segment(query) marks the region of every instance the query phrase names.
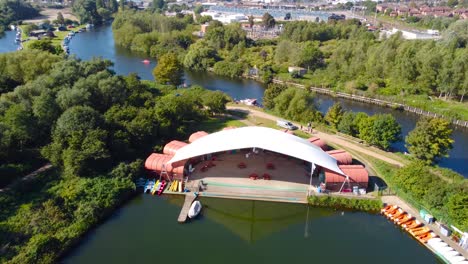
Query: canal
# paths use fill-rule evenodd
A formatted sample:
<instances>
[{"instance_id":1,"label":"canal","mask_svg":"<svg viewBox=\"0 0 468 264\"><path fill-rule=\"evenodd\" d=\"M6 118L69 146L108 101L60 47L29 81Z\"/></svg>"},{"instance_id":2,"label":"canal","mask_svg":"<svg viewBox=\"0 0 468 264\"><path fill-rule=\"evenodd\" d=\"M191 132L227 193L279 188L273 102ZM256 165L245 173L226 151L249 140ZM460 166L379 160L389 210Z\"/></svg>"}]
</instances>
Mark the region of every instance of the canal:
<instances>
[{"instance_id":1,"label":"canal","mask_svg":"<svg viewBox=\"0 0 468 264\"><path fill-rule=\"evenodd\" d=\"M184 199L174 196L158 197L147 194L142 194L114 213L110 219L89 234L75 250L62 261L67 264L96 263L226 263L267 263L271 264L298 263L402 263L410 261L416 263L442 263L438 258L405 233L381 216L364 213L335 211L330 209L310 208L301 204L292 204L209 198L201 200L204 207L201 216L190 223L180 224L176 221Z\"/></svg>"}]
</instances>

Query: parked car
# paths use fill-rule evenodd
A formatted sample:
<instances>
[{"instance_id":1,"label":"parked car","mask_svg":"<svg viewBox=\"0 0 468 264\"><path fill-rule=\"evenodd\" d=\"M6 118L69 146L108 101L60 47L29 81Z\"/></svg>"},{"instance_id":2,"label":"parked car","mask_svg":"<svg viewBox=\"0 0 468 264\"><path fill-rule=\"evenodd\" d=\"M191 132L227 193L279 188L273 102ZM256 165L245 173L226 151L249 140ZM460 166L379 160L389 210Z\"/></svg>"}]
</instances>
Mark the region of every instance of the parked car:
<instances>
[{"instance_id":1,"label":"parked car","mask_svg":"<svg viewBox=\"0 0 468 264\"><path fill-rule=\"evenodd\" d=\"M291 130L295 130L299 128L293 124L289 121L283 120L277 120L277 125L284 128Z\"/></svg>"}]
</instances>

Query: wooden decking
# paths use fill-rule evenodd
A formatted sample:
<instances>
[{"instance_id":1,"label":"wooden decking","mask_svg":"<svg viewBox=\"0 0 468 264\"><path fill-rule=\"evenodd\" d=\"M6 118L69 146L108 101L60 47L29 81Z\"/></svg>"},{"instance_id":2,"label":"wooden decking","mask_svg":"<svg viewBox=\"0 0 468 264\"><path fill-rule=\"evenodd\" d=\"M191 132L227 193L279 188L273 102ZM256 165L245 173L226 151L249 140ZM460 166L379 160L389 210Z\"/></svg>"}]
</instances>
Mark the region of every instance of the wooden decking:
<instances>
[{"instance_id":1,"label":"wooden decking","mask_svg":"<svg viewBox=\"0 0 468 264\"><path fill-rule=\"evenodd\" d=\"M197 197L193 194L195 193L188 193L185 195L185 199L184 204L179 215L178 220L179 223L184 223L187 219L189 210L191 205L196 198Z\"/></svg>"}]
</instances>

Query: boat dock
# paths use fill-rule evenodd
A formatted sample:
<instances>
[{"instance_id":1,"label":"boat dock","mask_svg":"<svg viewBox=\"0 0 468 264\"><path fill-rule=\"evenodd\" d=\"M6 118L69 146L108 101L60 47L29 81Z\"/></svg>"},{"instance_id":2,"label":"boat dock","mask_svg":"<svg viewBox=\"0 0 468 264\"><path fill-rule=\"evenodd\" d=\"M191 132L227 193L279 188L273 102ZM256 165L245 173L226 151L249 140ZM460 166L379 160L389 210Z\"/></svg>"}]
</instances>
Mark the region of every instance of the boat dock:
<instances>
[{"instance_id":1,"label":"boat dock","mask_svg":"<svg viewBox=\"0 0 468 264\"><path fill-rule=\"evenodd\" d=\"M185 195L185 199L184 204L179 215L178 220L179 223L184 223L187 219L189 210L191 206L191 205L196 198L197 197L193 194L191 193Z\"/></svg>"}]
</instances>

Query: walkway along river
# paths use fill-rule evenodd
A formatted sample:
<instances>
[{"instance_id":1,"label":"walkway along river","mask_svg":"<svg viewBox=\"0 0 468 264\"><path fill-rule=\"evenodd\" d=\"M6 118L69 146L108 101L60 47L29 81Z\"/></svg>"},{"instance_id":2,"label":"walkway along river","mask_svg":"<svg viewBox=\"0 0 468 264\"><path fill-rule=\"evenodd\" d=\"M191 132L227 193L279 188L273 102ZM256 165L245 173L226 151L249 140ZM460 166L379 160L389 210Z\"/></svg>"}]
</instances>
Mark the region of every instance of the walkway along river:
<instances>
[{"instance_id":1,"label":"walkway along river","mask_svg":"<svg viewBox=\"0 0 468 264\"><path fill-rule=\"evenodd\" d=\"M96 56L100 56L114 62L114 70L119 74L127 74L135 71L141 78L153 80L152 70L156 65L154 61L148 65L141 63L147 57L133 53L115 46L111 26L107 25L84 33L77 34L70 43L70 52L83 59L90 59ZM212 90L218 89L237 99L250 98L256 98L261 100L265 88L264 84L248 79L231 79L204 72L185 72L185 79L188 84L197 84ZM382 113L389 113L393 115L401 125L403 138L413 129L420 116L415 114L366 103L337 98L325 95L318 94L316 96L320 111L326 112L331 105L336 102L341 102L344 108L348 110L365 112L369 114ZM441 159L440 166L453 169L468 178L468 152L462 146L468 146L468 129L456 127L451 137L455 140L454 147L450 153L450 157ZM403 152L406 151L403 140L392 145L393 149ZM13 38L9 39L10 35L0 39L0 47L5 43L14 43L14 33Z\"/></svg>"}]
</instances>

